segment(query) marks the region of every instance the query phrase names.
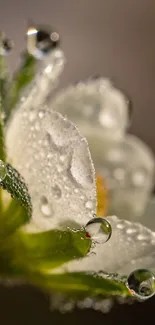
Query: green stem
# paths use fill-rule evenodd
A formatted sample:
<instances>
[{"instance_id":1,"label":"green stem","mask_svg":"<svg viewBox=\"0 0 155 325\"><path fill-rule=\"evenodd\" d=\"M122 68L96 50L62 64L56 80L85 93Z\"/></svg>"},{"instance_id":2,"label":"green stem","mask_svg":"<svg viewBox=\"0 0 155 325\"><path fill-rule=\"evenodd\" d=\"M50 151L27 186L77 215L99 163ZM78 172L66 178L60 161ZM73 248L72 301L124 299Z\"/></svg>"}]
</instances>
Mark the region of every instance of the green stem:
<instances>
[{"instance_id":1,"label":"green stem","mask_svg":"<svg viewBox=\"0 0 155 325\"><path fill-rule=\"evenodd\" d=\"M0 56L0 161L1 159L4 163L6 160L6 154L5 147L4 134L3 121L5 110L6 100L5 100L7 97L6 83L7 77L7 71L6 67L5 60L4 56ZM2 195L2 190L0 187L0 216L3 212L3 208Z\"/></svg>"}]
</instances>

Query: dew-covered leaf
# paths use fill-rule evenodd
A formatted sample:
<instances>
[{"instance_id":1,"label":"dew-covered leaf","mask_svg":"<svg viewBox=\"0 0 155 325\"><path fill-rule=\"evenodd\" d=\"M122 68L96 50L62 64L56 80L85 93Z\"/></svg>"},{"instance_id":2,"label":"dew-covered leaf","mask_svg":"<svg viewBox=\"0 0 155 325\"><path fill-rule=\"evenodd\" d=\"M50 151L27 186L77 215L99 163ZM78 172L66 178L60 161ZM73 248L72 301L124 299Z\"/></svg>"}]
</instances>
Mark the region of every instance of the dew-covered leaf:
<instances>
[{"instance_id":1,"label":"dew-covered leaf","mask_svg":"<svg viewBox=\"0 0 155 325\"><path fill-rule=\"evenodd\" d=\"M116 272L120 274L128 274L134 270L141 267L151 269L155 269L155 233L140 224L118 219L117 217L110 217L106 218L111 225L112 229L112 234L110 238L106 243L102 244L96 244L91 250L89 255L82 259L80 263L75 261L70 262L66 264L60 271L62 272L66 271L71 272L79 271L80 272L84 271L86 272L90 271L95 272L104 271L112 273Z\"/></svg>"},{"instance_id":2,"label":"dew-covered leaf","mask_svg":"<svg viewBox=\"0 0 155 325\"><path fill-rule=\"evenodd\" d=\"M21 173L24 177L28 185L30 195L32 199L33 209L33 221L40 230L43 229L57 228L64 223L75 222L83 226L89 221L96 212L96 182L94 169L87 143L74 125L60 114L50 110L46 107L38 108L38 111L31 106L24 109L21 107L14 115L8 128L6 137L7 143L8 153L12 160L14 165Z\"/></svg>"},{"instance_id":3,"label":"dew-covered leaf","mask_svg":"<svg viewBox=\"0 0 155 325\"><path fill-rule=\"evenodd\" d=\"M76 299L80 298L100 296L101 297L108 297L126 295L130 296L130 293L123 281L119 281L118 279L106 278L97 274L82 272L71 272L73 273L53 274L53 273L49 275L45 274L39 275L35 274L34 280L39 286L43 287L58 293L62 293L67 294L67 297L71 297Z\"/></svg>"},{"instance_id":4,"label":"dew-covered leaf","mask_svg":"<svg viewBox=\"0 0 155 325\"><path fill-rule=\"evenodd\" d=\"M32 208L30 195L29 195L27 186L23 178L17 170L10 165L11 164L6 163L5 168L5 175L2 176L4 177L0 179L0 186L9 193L10 193L11 197L15 199L26 209L28 217L27 216L28 221L32 212ZM16 204L12 203L14 205L10 208L15 212L16 208L15 209Z\"/></svg>"},{"instance_id":5,"label":"dew-covered leaf","mask_svg":"<svg viewBox=\"0 0 155 325\"><path fill-rule=\"evenodd\" d=\"M33 234L29 233L24 233L23 231L19 231L16 235L15 241L16 245L16 253L20 262L28 271L32 270L45 271L53 269L70 260L75 259L81 258L89 252L91 244L91 240L87 238L84 230L77 230L75 231L67 229L66 231L56 230L52 230Z\"/></svg>"}]
</instances>

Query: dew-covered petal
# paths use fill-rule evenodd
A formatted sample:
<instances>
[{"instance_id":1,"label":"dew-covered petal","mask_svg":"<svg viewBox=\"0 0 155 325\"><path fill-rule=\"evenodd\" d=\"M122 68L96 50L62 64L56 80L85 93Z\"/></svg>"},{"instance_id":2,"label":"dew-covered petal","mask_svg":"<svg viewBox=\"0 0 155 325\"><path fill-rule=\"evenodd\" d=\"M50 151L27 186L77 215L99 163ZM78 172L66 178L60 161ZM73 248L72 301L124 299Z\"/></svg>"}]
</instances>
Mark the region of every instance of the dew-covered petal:
<instances>
[{"instance_id":1,"label":"dew-covered petal","mask_svg":"<svg viewBox=\"0 0 155 325\"><path fill-rule=\"evenodd\" d=\"M60 75L61 75L64 68L65 60L64 54L62 50L58 49L55 49L45 57L44 60L40 61L40 64L38 64L38 68L35 76L33 80L26 89L22 92L19 104L17 104L17 108L21 107L26 110L30 108L30 106L36 107L36 109L45 102L47 98L52 91L57 85Z\"/></svg>"},{"instance_id":2,"label":"dew-covered petal","mask_svg":"<svg viewBox=\"0 0 155 325\"><path fill-rule=\"evenodd\" d=\"M155 158L150 148L142 141L137 137L129 134L119 141L109 141L97 132L87 138L95 167L96 172L100 174L105 181L108 190L109 202L109 207L108 214L115 214L120 218L136 221L143 214L154 185L155 162Z\"/></svg>"},{"instance_id":3,"label":"dew-covered petal","mask_svg":"<svg viewBox=\"0 0 155 325\"><path fill-rule=\"evenodd\" d=\"M51 103L51 108L65 115L78 126L81 132L85 135L91 133L96 130L100 131L103 136L114 139L122 137L128 125L128 102L124 94L119 90L113 86L109 80L101 78L96 80L94 79L79 83L74 86L71 86L66 89L61 91Z\"/></svg>"},{"instance_id":4,"label":"dew-covered petal","mask_svg":"<svg viewBox=\"0 0 155 325\"><path fill-rule=\"evenodd\" d=\"M102 244L96 244L92 249L89 255L79 261L70 262L64 266L65 271L90 271L95 272L104 271L114 273L118 273L123 275L131 272L135 269L141 268L141 267L149 269L155 269L155 233L140 224L118 219L117 217L113 216L106 218L110 223L112 227L112 235L110 239L106 243ZM63 271L63 268L58 271Z\"/></svg>"},{"instance_id":5,"label":"dew-covered petal","mask_svg":"<svg viewBox=\"0 0 155 325\"><path fill-rule=\"evenodd\" d=\"M100 174L105 180L109 193L109 214L115 214L119 217L134 220L143 214L154 183L155 158L150 148L142 141L137 137L130 135L124 135L128 124L128 103L123 94L106 80L100 79L98 80L90 80L86 82L82 82L65 90L61 91L51 103L51 108L69 117L79 128L87 139L92 157L94 162L96 172Z\"/></svg>"},{"instance_id":6,"label":"dew-covered petal","mask_svg":"<svg viewBox=\"0 0 155 325\"><path fill-rule=\"evenodd\" d=\"M87 143L78 130L71 122L58 113L50 110L46 107L37 110L32 107L25 109L19 109L13 117L7 130L6 139L9 157L12 159L12 163L20 172L26 180L32 200L33 208L33 226L35 222L40 229L48 229L57 227L64 222L68 225L69 220L82 225L86 224L96 211L96 197L95 174Z\"/></svg>"}]
</instances>

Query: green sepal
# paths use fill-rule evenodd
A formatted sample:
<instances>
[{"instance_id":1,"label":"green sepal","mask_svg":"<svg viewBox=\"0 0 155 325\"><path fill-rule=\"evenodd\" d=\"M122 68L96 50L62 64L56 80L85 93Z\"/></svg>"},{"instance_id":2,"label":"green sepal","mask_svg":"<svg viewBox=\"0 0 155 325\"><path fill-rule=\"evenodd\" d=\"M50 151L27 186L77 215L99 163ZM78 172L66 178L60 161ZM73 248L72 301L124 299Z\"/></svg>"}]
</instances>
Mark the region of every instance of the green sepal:
<instances>
[{"instance_id":1,"label":"green sepal","mask_svg":"<svg viewBox=\"0 0 155 325\"><path fill-rule=\"evenodd\" d=\"M9 193L10 193L11 197L15 199L20 202L20 203L26 210L29 217L31 216L32 212L32 207L30 195L29 195L27 186L23 178L17 170L8 163L6 165L6 175L3 181L0 182L0 186Z\"/></svg>"},{"instance_id":2,"label":"green sepal","mask_svg":"<svg viewBox=\"0 0 155 325\"><path fill-rule=\"evenodd\" d=\"M60 230L52 230L39 233L33 233L33 234L22 231L17 232L15 239L16 243L16 256L19 256L20 260L19 262L23 267L29 271L38 270L39 272L44 271L50 270L58 267L68 261L84 257L89 251L91 246L91 240L87 238L84 230L77 230L76 232L71 230L62 231Z\"/></svg>"},{"instance_id":3,"label":"green sepal","mask_svg":"<svg viewBox=\"0 0 155 325\"><path fill-rule=\"evenodd\" d=\"M10 113L16 105L17 104L22 92L26 86L27 87L30 84L33 79L35 75L36 69L36 59L32 56L26 52L23 54L22 63L19 69L19 70L16 71L13 77L10 90Z\"/></svg>"},{"instance_id":4,"label":"green sepal","mask_svg":"<svg viewBox=\"0 0 155 325\"><path fill-rule=\"evenodd\" d=\"M7 208L7 209L4 210L0 217L0 243L2 243L6 238L12 234L20 227L24 225L30 221L30 215L25 208L26 207L21 206L21 205L19 201L15 199L11 199L11 200Z\"/></svg>"},{"instance_id":5,"label":"green sepal","mask_svg":"<svg viewBox=\"0 0 155 325\"><path fill-rule=\"evenodd\" d=\"M102 297L123 296L132 296L124 281L120 281L119 279L110 279L110 274L108 279L95 273L77 272L72 273L50 274L35 274L33 280L34 283L41 287L50 291L55 292L59 294L63 294L74 299L82 299L88 297Z\"/></svg>"}]
</instances>

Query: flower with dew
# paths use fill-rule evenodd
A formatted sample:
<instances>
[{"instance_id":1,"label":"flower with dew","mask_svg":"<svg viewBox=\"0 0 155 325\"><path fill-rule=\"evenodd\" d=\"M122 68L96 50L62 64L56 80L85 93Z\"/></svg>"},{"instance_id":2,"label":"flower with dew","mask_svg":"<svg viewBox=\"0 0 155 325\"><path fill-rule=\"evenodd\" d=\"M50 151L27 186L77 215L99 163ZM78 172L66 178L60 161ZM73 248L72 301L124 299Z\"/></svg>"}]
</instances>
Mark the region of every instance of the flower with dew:
<instances>
[{"instance_id":1,"label":"flower with dew","mask_svg":"<svg viewBox=\"0 0 155 325\"><path fill-rule=\"evenodd\" d=\"M9 86L10 99L6 110L5 102L2 106L3 122L1 113L1 141L3 146L3 131L6 148L6 159L4 147L1 148L0 185L10 193L13 198L8 200L1 193L2 204L0 239L2 243L0 251L0 278L22 278L52 292L52 304L61 308L66 305L66 311L76 303L80 306L91 307L105 311L111 305L111 298L118 297L125 299L136 297L142 301L154 294L155 290L155 281L153 271L155 267L155 233L139 223L118 218L114 216L107 217L97 216L96 180L95 171L87 141L80 132L73 122L49 105L47 100L52 90L56 85L64 66L64 54L58 46L58 33L37 27L28 29L28 45L29 55L27 54L25 64L18 75ZM23 92L23 86L27 85L26 72L36 64L36 58L41 60L34 77L28 75L28 81L32 80ZM107 100L111 98L110 82L106 80ZM118 133L119 125L115 125L119 140L127 122ZM121 101L117 93L114 101L121 107ZM120 108L120 116L127 116L126 111ZM108 120L108 108L105 119ZM110 104L110 114L113 114ZM24 208L19 207L20 202ZM78 95L75 101L79 100ZM104 125L104 115L102 119Z\"/></svg>"}]
</instances>

